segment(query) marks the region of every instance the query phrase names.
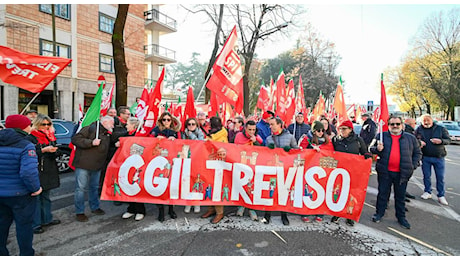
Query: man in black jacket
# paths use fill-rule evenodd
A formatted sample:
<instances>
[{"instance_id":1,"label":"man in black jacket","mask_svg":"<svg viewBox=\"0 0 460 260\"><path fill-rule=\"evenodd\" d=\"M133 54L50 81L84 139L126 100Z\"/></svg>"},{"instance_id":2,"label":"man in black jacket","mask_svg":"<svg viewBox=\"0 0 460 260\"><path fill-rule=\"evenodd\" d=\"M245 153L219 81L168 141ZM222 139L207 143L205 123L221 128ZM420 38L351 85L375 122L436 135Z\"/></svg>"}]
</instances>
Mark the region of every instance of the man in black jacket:
<instances>
[{"instance_id":1,"label":"man in black jacket","mask_svg":"<svg viewBox=\"0 0 460 260\"><path fill-rule=\"evenodd\" d=\"M371 143L375 136L377 131L377 127L375 122L371 119L370 114L365 113L365 114L362 115L363 125L361 130L359 136L363 139L367 146Z\"/></svg>"},{"instance_id":2,"label":"man in black jacket","mask_svg":"<svg viewBox=\"0 0 460 260\"><path fill-rule=\"evenodd\" d=\"M420 141L423 155L422 160L422 168L424 185L425 187L424 192L421 198L426 200L432 198L431 191L431 169L433 166L436 176L436 186L438 201L443 205L448 205L444 195L445 195L444 179L445 169L445 157L447 154L445 147L447 145L451 142L448 131L443 127L434 123L430 114L421 115L422 122L421 126L416 129L415 135Z\"/></svg>"},{"instance_id":3,"label":"man in black jacket","mask_svg":"<svg viewBox=\"0 0 460 260\"><path fill-rule=\"evenodd\" d=\"M378 174L378 190L376 212L372 218L372 221L378 223L384 215L387 205L392 185L394 188L394 193L396 217L401 225L405 228L410 229L410 225L406 219L405 214L405 195L408 181L412 175L414 170L419 166L419 162L421 158L421 153L418 142L414 136L403 131L403 122L401 117L391 115L388 122L389 131L376 136L370 148L371 152L379 156L376 165L376 170ZM382 135L383 144L380 140L380 135Z\"/></svg>"}]
</instances>

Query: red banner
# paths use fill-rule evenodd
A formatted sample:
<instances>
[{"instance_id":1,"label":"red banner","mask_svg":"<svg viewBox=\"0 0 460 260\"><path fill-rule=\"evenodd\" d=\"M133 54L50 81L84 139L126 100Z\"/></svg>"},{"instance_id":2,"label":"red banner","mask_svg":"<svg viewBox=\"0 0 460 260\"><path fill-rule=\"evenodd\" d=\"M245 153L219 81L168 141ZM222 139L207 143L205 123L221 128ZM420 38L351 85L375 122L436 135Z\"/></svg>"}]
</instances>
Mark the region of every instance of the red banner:
<instances>
[{"instance_id":1,"label":"red banner","mask_svg":"<svg viewBox=\"0 0 460 260\"><path fill-rule=\"evenodd\" d=\"M256 210L292 212L298 214L327 214L359 220L365 198L371 164L371 159L364 160L362 156L329 151L301 150L293 150L286 152L281 148L271 149L266 147L248 146L209 141L185 140L172 141L150 137L120 137L121 145L108 166L101 196L103 200L185 205L239 205Z\"/></svg>"},{"instance_id":2,"label":"red banner","mask_svg":"<svg viewBox=\"0 0 460 260\"><path fill-rule=\"evenodd\" d=\"M0 79L6 83L11 84L34 93L42 92L45 87L71 62L71 59L27 54L4 46L0 46Z\"/></svg>"}]
</instances>

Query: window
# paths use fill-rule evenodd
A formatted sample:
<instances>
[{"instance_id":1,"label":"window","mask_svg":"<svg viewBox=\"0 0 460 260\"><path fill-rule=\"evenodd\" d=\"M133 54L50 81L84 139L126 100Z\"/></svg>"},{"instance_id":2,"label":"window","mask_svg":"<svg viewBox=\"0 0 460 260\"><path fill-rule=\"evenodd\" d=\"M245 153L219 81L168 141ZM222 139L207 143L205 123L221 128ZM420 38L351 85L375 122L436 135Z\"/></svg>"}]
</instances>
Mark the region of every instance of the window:
<instances>
[{"instance_id":1,"label":"window","mask_svg":"<svg viewBox=\"0 0 460 260\"><path fill-rule=\"evenodd\" d=\"M52 42L41 39L40 40L40 55L47 56L53 56L53 44ZM58 43L56 43L56 55L57 57L68 58L70 59L70 46Z\"/></svg>"},{"instance_id":2,"label":"window","mask_svg":"<svg viewBox=\"0 0 460 260\"><path fill-rule=\"evenodd\" d=\"M99 30L107 33L112 34L113 32L114 25L115 21L115 18L113 18L104 14L100 13L99 14Z\"/></svg>"},{"instance_id":3,"label":"window","mask_svg":"<svg viewBox=\"0 0 460 260\"><path fill-rule=\"evenodd\" d=\"M114 73L114 64L113 57L106 55L103 54L99 54L99 70L102 72Z\"/></svg>"},{"instance_id":4,"label":"window","mask_svg":"<svg viewBox=\"0 0 460 260\"><path fill-rule=\"evenodd\" d=\"M70 5L68 4L55 4L55 15L58 17L65 19L70 20ZM39 6L39 10L42 12L49 13L47 14L52 14L52 9L51 4L40 4Z\"/></svg>"}]
</instances>

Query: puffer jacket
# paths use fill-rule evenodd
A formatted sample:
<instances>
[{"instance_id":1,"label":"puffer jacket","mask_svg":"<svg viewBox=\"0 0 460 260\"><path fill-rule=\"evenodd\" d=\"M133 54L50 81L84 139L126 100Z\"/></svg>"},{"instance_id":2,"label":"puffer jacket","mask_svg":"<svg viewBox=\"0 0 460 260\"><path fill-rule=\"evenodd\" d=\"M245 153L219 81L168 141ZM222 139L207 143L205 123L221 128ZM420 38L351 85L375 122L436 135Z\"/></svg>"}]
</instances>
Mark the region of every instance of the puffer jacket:
<instances>
[{"instance_id":1,"label":"puffer jacket","mask_svg":"<svg viewBox=\"0 0 460 260\"><path fill-rule=\"evenodd\" d=\"M77 147L76 150L74 160L72 164L75 168L78 168L90 170L100 170L104 167L105 163L108 153L111 140L111 132L110 132L99 123L101 122L95 122L90 125L82 128L76 135L72 137L71 142ZM96 131L98 123L100 124L99 129L99 136L98 136L101 141L99 146L93 146L92 143L96 136Z\"/></svg>"},{"instance_id":2,"label":"puffer jacket","mask_svg":"<svg viewBox=\"0 0 460 260\"><path fill-rule=\"evenodd\" d=\"M423 156L440 158L446 156L447 154L445 147L447 145L451 142L449 134L447 130L442 126L433 123L433 126L430 128L425 128L421 125L415 130L415 134L416 138L426 143L426 145L422 148L422 152ZM437 138L442 140L442 144L434 144L429 140L433 138Z\"/></svg>"},{"instance_id":3,"label":"puffer jacket","mask_svg":"<svg viewBox=\"0 0 460 260\"><path fill-rule=\"evenodd\" d=\"M400 146L400 183L406 182L410 179L412 175L414 170L419 166L419 162L421 159L422 154L417 140L414 135L404 132L403 131L399 140ZM377 142L373 142L371 147L369 149L373 154L377 154L379 158L376 163L375 167L378 174L383 174L384 176L388 174L388 167L392 144L391 134L388 131L383 133L383 143L384 149L380 153L377 149ZM380 140L380 133L376 135L376 140Z\"/></svg>"},{"instance_id":4,"label":"puffer jacket","mask_svg":"<svg viewBox=\"0 0 460 260\"><path fill-rule=\"evenodd\" d=\"M345 138L344 138L340 136L334 136L332 139L333 146L335 151L348 153L360 155L363 155L365 159L372 157L372 156L367 150L367 146L361 137L357 136L354 132L351 132L349 136Z\"/></svg>"},{"instance_id":5,"label":"puffer jacket","mask_svg":"<svg viewBox=\"0 0 460 260\"><path fill-rule=\"evenodd\" d=\"M40 185L38 169L38 159L34 144L26 139L27 133L24 132L18 129L5 129L0 131L0 164L1 168L0 173L0 197L8 197L23 196L37 191L40 189Z\"/></svg>"},{"instance_id":6,"label":"puffer jacket","mask_svg":"<svg viewBox=\"0 0 460 260\"><path fill-rule=\"evenodd\" d=\"M219 129L221 130L211 129L211 130L206 138L206 140L210 140L220 142L228 143L228 133L226 129L225 128Z\"/></svg>"},{"instance_id":7,"label":"puffer jacket","mask_svg":"<svg viewBox=\"0 0 460 260\"><path fill-rule=\"evenodd\" d=\"M266 146L270 146L271 143L275 146L273 147L282 148L287 147L291 148L298 149L298 146L296 141L293 135L289 133L289 131L285 129L283 129L280 134L277 135L273 134L267 137L266 142Z\"/></svg>"}]
</instances>

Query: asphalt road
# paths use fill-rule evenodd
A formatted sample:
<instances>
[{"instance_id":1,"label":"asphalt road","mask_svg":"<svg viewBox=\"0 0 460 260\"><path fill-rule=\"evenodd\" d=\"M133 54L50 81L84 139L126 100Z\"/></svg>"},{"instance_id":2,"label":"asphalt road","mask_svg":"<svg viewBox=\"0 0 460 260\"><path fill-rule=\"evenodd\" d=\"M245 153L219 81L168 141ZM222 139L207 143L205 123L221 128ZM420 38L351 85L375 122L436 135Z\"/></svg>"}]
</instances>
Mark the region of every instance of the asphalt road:
<instances>
[{"instance_id":1,"label":"asphalt road","mask_svg":"<svg viewBox=\"0 0 460 260\"><path fill-rule=\"evenodd\" d=\"M293 256L308 255L331 256L352 256L356 255L371 256L429 256L460 255L460 218L459 214L460 202L460 145L449 145L446 161L446 197L450 206L443 206L437 202L436 196L429 200L423 200L419 197L423 192L423 180L421 170L417 169L408 186L408 192L417 197L406 204L408 210L407 218L413 227L409 230L402 228L396 221L392 197L385 216L380 223L372 223L371 218L375 211L377 188L377 175L370 176L365 205L359 222L353 228L346 225L343 218L339 224L330 223L330 217L326 216L322 223L303 223L298 215L289 214L290 226L283 226L279 214L273 213L272 222L268 225L250 220L249 216L239 217L235 215L237 207L225 207L225 218L217 225L210 224L209 219L201 219L199 214L185 214L182 206L174 206L179 218L172 220L166 214L166 221L161 223L156 219L158 211L155 205L147 204L147 216L142 221L124 220L121 217L128 205L115 206L111 201L103 201L100 206L106 211L106 215L98 216L91 214L87 206L88 222L82 223L75 221L73 201L74 181L73 173L61 174L61 187L52 191L53 209L54 217L63 221L60 225L47 227L45 233L34 236L34 247L38 255L53 256L122 256L126 255L183 256L217 255L234 256ZM8 246L11 255L19 255L13 226L10 231ZM202 207L201 212L205 211L207 207ZM257 212L261 217L264 212ZM432 179L434 184L435 178L433 173Z\"/></svg>"}]
</instances>

